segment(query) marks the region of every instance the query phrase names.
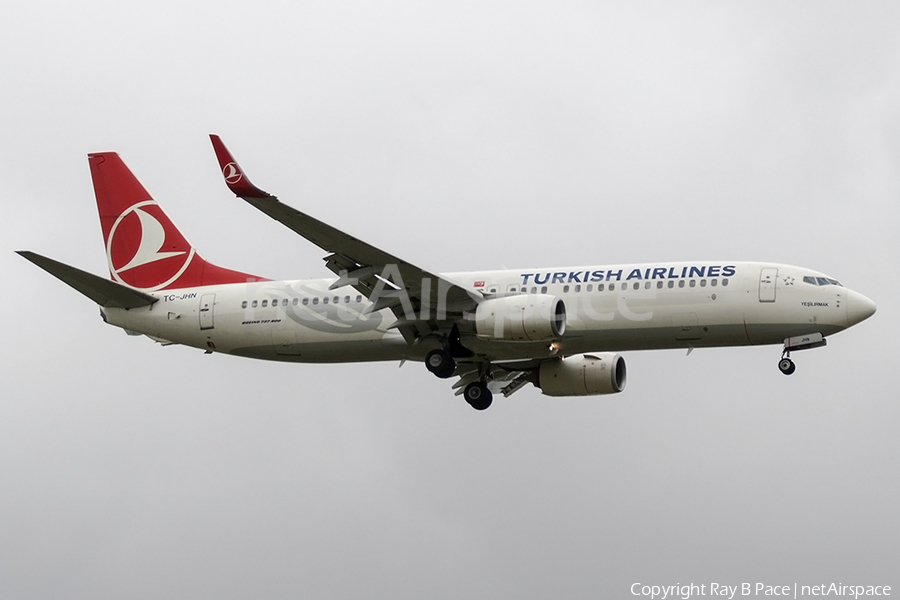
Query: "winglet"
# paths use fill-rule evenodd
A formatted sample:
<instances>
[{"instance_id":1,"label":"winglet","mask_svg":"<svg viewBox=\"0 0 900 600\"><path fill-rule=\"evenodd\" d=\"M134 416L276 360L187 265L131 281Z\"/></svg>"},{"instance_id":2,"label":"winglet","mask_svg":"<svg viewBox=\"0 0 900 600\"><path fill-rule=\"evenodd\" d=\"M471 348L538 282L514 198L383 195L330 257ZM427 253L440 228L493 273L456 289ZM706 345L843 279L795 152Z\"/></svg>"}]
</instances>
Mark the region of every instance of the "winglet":
<instances>
[{"instance_id":1,"label":"winglet","mask_svg":"<svg viewBox=\"0 0 900 600\"><path fill-rule=\"evenodd\" d=\"M258 188L251 183L217 134L210 134L210 138L224 178L229 189L239 197L244 198L270 198L274 196Z\"/></svg>"}]
</instances>

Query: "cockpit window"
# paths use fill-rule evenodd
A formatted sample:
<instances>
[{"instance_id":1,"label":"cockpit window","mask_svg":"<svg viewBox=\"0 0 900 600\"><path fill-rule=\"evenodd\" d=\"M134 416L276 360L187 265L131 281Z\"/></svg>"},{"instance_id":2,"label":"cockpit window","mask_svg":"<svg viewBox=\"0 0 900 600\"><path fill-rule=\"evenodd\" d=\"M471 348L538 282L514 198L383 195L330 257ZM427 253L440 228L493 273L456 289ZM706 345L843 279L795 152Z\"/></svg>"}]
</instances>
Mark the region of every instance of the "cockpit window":
<instances>
[{"instance_id":1,"label":"cockpit window","mask_svg":"<svg viewBox=\"0 0 900 600\"><path fill-rule=\"evenodd\" d=\"M809 284L821 286L834 285L841 287L843 287L841 283L836 280L829 278L824 277L820 277L804 276L803 279L804 282Z\"/></svg>"}]
</instances>

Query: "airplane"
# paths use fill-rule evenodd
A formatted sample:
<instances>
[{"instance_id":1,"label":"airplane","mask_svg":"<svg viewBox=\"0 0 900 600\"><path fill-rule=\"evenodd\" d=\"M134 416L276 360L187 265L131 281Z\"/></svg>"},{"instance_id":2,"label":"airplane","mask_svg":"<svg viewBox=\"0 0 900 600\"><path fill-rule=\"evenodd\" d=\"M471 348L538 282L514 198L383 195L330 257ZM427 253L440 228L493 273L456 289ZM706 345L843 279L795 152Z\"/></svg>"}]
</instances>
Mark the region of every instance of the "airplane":
<instances>
[{"instance_id":1,"label":"airplane","mask_svg":"<svg viewBox=\"0 0 900 600\"><path fill-rule=\"evenodd\" d=\"M98 304L104 321L134 335L144 335L164 345L180 344L204 350L266 360L307 363L333 363L377 361L419 361L439 379L457 378L452 389L477 411L489 408L496 392L508 397L530 383L549 397L602 395L622 392L626 382L624 351L784 344L778 368L788 376L796 370L790 353L825 346L828 337L871 317L877 309L873 301L823 273L791 265L760 262L706 261L433 273L291 207L252 184L217 134L209 137L229 191L326 251L325 266L337 276L314 280L276 281L208 263L191 245L115 152L88 154L110 275L109 280L27 250L18 253Z\"/></svg>"}]
</instances>

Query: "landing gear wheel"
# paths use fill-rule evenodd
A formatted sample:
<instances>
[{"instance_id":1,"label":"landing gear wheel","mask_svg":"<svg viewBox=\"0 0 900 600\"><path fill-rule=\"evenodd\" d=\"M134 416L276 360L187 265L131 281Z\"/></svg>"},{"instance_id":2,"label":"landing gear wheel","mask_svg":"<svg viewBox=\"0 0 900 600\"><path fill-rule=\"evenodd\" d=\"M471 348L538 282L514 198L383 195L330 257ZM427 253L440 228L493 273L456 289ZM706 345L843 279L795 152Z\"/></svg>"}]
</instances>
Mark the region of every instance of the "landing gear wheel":
<instances>
[{"instance_id":1,"label":"landing gear wheel","mask_svg":"<svg viewBox=\"0 0 900 600\"><path fill-rule=\"evenodd\" d=\"M778 362L778 367L781 372L786 375L790 375L794 373L796 369L795 363L789 358L783 358Z\"/></svg>"},{"instance_id":2,"label":"landing gear wheel","mask_svg":"<svg viewBox=\"0 0 900 600\"><path fill-rule=\"evenodd\" d=\"M441 350L433 350L427 354L425 361L426 368L437 377L444 379L451 377L456 368L455 362L448 352Z\"/></svg>"},{"instance_id":3,"label":"landing gear wheel","mask_svg":"<svg viewBox=\"0 0 900 600\"><path fill-rule=\"evenodd\" d=\"M481 411L490 407L492 403L492 394L485 383L479 382L473 382L466 386L464 393L465 400L475 409Z\"/></svg>"}]
</instances>

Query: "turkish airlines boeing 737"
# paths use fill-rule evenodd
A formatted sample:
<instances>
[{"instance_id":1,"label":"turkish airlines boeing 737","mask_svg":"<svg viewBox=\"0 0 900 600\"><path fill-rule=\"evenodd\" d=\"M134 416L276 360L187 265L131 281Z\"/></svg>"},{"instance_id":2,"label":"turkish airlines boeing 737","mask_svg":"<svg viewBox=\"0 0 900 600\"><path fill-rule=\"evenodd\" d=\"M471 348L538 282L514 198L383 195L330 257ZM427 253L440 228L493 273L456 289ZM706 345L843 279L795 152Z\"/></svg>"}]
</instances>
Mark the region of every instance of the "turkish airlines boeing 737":
<instances>
[{"instance_id":1,"label":"turkish airlines boeing 737","mask_svg":"<svg viewBox=\"0 0 900 600\"><path fill-rule=\"evenodd\" d=\"M459 378L453 387L476 410L490 407L494 392L508 396L530 382L548 396L582 396L622 392L626 379L625 361L618 352L632 350L784 344L779 369L787 375L796 370L790 352L825 346L826 337L859 323L876 312L875 303L820 272L783 264L711 261L433 274L284 204L252 184L217 136L210 137L227 186L233 193L326 251L325 264L338 278L278 282L213 265L200 256L114 152L88 155L111 279L105 279L26 250L18 253L99 304L105 322L165 344L182 344L205 350L261 359L296 362L421 361L437 378Z\"/></svg>"}]
</instances>

